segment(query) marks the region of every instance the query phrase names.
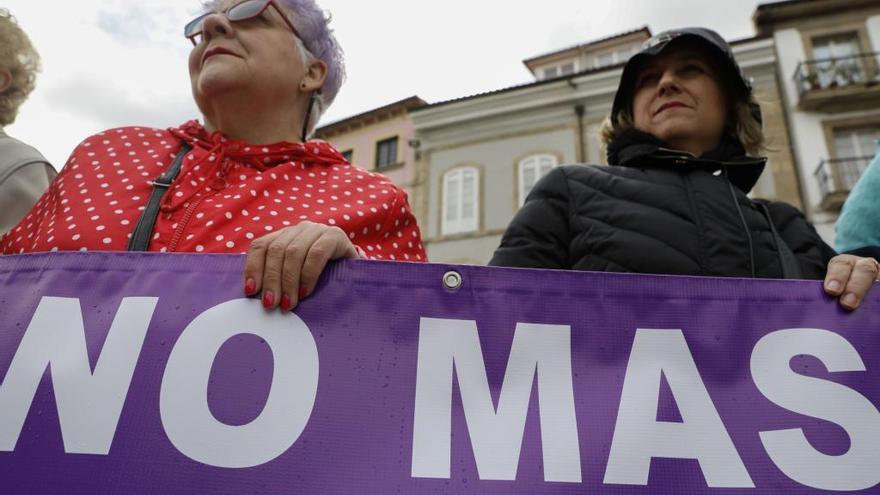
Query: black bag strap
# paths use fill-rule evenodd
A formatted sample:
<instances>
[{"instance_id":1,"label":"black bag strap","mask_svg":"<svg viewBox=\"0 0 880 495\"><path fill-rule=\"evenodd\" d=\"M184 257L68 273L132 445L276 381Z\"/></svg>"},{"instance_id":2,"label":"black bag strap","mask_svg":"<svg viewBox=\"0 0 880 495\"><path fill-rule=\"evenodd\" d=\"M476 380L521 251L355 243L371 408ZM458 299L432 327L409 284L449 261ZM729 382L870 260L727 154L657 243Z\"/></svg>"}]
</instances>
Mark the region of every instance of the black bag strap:
<instances>
[{"instance_id":1,"label":"black bag strap","mask_svg":"<svg viewBox=\"0 0 880 495\"><path fill-rule=\"evenodd\" d=\"M783 278L788 279L802 279L802 272L796 258L790 248L778 232L772 218L767 204L761 201L754 201L755 204L759 205L767 220L776 244L783 273Z\"/></svg>"},{"instance_id":2,"label":"black bag strap","mask_svg":"<svg viewBox=\"0 0 880 495\"><path fill-rule=\"evenodd\" d=\"M192 148L184 142L171 166L161 175L152 182L153 189L147 204L142 213L128 244L128 251L147 251L160 209L162 199L180 172L183 161Z\"/></svg>"}]
</instances>

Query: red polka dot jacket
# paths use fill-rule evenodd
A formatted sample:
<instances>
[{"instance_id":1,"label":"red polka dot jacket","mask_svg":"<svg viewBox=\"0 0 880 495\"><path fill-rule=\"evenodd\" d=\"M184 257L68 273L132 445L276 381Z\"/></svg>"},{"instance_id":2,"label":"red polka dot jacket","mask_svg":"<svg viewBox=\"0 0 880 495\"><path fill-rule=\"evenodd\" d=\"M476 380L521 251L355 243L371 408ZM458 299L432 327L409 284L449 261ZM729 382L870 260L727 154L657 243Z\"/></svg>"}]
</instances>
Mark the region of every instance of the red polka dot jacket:
<instances>
[{"instance_id":1,"label":"red polka dot jacket","mask_svg":"<svg viewBox=\"0 0 880 495\"><path fill-rule=\"evenodd\" d=\"M384 177L350 165L338 151L324 141L254 145L228 139L218 132L209 133L195 120L178 127L166 130L132 127L109 130L86 139L76 149L54 182L26 217L0 240L2 254L48 251L126 251L129 238L153 189L151 182L170 166L184 141L192 147L175 182L164 197L149 251L165 252L245 253L254 239L304 220L341 227L363 254L372 259L426 261L419 230L408 204L406 194Z\"/></svg>"}]
</instances>

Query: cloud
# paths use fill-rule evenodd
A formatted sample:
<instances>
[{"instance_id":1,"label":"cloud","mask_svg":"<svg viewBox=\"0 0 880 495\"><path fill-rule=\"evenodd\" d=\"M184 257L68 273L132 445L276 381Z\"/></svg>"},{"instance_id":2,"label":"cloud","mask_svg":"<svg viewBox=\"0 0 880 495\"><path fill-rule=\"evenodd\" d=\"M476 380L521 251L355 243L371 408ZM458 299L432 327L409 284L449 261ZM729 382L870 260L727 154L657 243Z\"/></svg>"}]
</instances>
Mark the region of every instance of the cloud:
<instances>
[{"instance_id":1,"label":"cloud","mask_svg":"<svg viewBox=\"0 0 880 495\"><path fill-rule=\"evenodd\" d=\"M153 33L157 27L157 23L149 12L137 5L133 5L124 10L110 11L99 11L96 25L115 40L124 45L135 45L150 42Z\"/></svg>"},{"instance_id":2,"label":"cloud","mask_svg":"<svg viewBox=\"0 0 880 495\"><path fill-rule=\"evenodd\" d=\"M198 117L197 107L186 92L173 93L156 89L135 94L105 80L86 76L79 76L47 89L46 96L51 106L59 111L97 122L108 128L130 125L150 126L162 128L178 125L187 120Z\"/></svg>"},{"instance_id":3,"label":"cloud","mask_svg":"<svg viewBox=\"0 0 880 495\"><path fill-rule=\"evenodd\" d=\"M129 1L123 2L117 0L104 5L97 11L95 23L98 28L121 45L130 47L165 46L171 40L182 42L183 25L198 11L190 6L182 6L166 0L152 0L149 6L133 4Z\"/></svg>"}]
</instances>

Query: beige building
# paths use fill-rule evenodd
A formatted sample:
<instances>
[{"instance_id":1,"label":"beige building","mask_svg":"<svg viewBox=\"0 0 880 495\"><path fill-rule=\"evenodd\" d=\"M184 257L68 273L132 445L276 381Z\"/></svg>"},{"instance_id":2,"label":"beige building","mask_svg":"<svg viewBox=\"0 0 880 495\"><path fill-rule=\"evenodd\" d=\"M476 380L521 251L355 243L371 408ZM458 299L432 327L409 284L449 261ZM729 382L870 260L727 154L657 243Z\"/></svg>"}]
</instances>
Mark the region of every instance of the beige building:
<instances>
[{"instance_id":1,"label":"beige building","mask_svg":"<svg viewBox=\"0 0 880 495\"><path fill-rule=\"evenodd\" d=\"M785 107L804 200L804 209L825 239L833 240L833 227L840 209L850 190L875 155L880 134L880 11L880 0L790 0L758 6L753 17L758 34L773 40L778 61L778 77L782 84Z\"/></svg>"},{"instance_id":2,"label":"beige building","mask_svg":"<svg viewBox=\"0 0 880 495\"><path fill-rule=\"evenodd\" d=\"M417 205L421 203L416 197L416 153L413 147L415 136L415 129L409 114L412 109L427 104L417 96L413 96L318 128L315 133L315 137L329 142L346 156L350 162L370 171L382 173L398 186L406 190L415 214L420 221L421 216Z\"/></svg>"},{"instance_id":3,"label":"beige building","mask_svg":"<svg viewBox=\"0 0 880 495\"><path fill-rule=\"evenodd\" d=\"M486 264L500 241L502 233L538 179L555 166L574 163L605 164L605 155L598 137L599 126L609 113L624 63L652 35L646 27L637 30L528 59L524 62L536 78L535 82L487 93L421 107L411 112L419 145L418 180L425 193L419 195L423 237L431 262ZM748 77L752 79L763 110L765 131L770 141L769 168L752 193L757 197L783 200L800 206L801 201L777 72L777 55L772 36L761 36L731 43L736 57Z\"/></svg>"}]
</instances>

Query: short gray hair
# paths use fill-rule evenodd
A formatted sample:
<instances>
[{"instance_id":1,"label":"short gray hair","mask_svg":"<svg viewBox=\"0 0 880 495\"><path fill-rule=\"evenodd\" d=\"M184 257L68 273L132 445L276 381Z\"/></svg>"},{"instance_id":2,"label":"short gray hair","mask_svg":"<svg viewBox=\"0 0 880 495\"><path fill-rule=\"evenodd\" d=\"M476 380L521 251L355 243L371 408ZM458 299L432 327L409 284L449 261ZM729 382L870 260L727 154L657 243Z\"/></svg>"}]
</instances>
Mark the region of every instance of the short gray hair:
<instances>
[{"instance_id":1,"label":"short gray hair","mask_svg":"<svg viewBox=\"0 0 880 495\"><path fill-rule=\"evenodd\" d=\"M343 52L330 26L331 16L319 7L314 0L276 0L277 4L287 11L287 16L295 28L299 36L297 42L304 64L315 59L322 61L327 67L327 72L324 84L320 91L314 95L315 101L307 126L307 135L311 135L315 128L319 119L335 99L344 81L346 76ZM219 0L204 1L204 8L209 9L213 8Z\"/></svg>"}]
</instances>

